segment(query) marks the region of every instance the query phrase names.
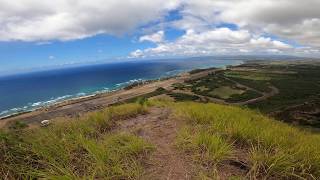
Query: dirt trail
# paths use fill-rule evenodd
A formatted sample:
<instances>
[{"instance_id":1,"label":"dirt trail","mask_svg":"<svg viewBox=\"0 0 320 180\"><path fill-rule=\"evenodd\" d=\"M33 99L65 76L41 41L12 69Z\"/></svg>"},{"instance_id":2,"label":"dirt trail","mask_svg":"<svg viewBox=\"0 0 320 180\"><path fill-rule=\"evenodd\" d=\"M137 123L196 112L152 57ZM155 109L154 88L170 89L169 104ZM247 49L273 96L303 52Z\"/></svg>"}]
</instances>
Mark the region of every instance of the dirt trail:
<instances>
[{"instance_id":1,"label":"dirt trail","mask_svg":"<svg viewBox=\"0 0 320 180\"><path fill-rule=\"evenodd\" d=\"M174 180L191 179L191 163L187 162L174 146L175 141L178 128L180 127L178 123L172 118L170 110L165 108L158 108L154 107L150 109L150 113L145 115L140 116L136 118L123 121L119 122L119 127L118 131L125 132L130 132L135 134L145 139L156 146L156 150L146 162L146 172L142 179L170 179Z\"/></svg>"},{"instance_id":2,"label":"dirt trail","mask_svg":"<svg viewBox=\"0 0 320 180\"><path fill-rule=\"evenodd\" d=\"M279 89L273 86L269 86L269 88L272 90L269 92L265 92L261 93L264 95L257 98L251 99L243 102L235 103L232 104L236 105L244 105L253 103L265 100L273 96L274 96L279 93Z\"/></svg>"},{"instance_id":3,"label":"dirt trail","mask_svg":"<svg viewBox=\"0 0 320 180\"><path fill-rule=\"evenodd\" d=\"M242 87L246 87L248 89L253 90L262 94L262 96L252 99L247 100L242 102L230 103L232 102L227 102L224 100L211 97L199 95L200 94L196 94L190 91L178 90L173 90L172 92L178 93L182 93L194 96L197 96L204 100L204 99L208 99L211 102L222 104L235 105L245 105L261 101L265 100L273 96L274 96L279 93L279 89L273 86L269 86L269 88L272 90L269 92L261 92L248 87L248 86L241 85ZM238 84L240 85L239 82Z\"/></svg>"}]
</instances>

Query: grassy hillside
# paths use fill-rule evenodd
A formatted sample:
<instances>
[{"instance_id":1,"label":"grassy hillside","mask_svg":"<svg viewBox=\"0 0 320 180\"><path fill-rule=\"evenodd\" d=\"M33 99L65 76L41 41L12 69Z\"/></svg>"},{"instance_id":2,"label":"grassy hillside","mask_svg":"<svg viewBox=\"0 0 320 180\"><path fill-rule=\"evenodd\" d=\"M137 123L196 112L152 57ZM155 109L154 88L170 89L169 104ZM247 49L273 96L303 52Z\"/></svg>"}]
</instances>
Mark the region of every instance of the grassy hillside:
<instances>
[{"instance_id":1,"label":"grassy hillside","mask_svg":"<svg viewBox=\"0 0 320 180\"><path fill-rule=\"evenodd\" d=\"M130 134L122 133L110 133L117 120L134 117L147 112L144 106L136 104L126 104L95 113L91 113L79 119L73 119L61 120L48 127L23 130L16 129L0 133L0 176L6 179L31 179L35 178L58 179L135 179L141 175L142 169L140 159L153 149L152 145L147 143L139 137Z\"/></svg>"},{"instance_id":2,"label":"grassy hillside","mask_svg":"<svg viewBox=\"0 0 320 180\"><path fill-rule=\"evenodd\" d=\"M148 114L150 108L170 109L172 117L166 117L177 124L183 124L179 128L174 142L170 142L185 159L189 159L193 165L192 177L196 179L205 179L210 178L215 179L221 176L221 172L227 171L230 165L240 173L236 176L228 178L261 179L320 179L320 135L307 132L269 118L251 110L237 107L213 104L207 104L188 102L177 103L165 101L154 100L137 103L127 104L111 107L99 112L90 113L77 119L62 119L54 121L50 126L41 128L21 128L24 126L17 126L8 130L2 130L0 134L0 176L10 179L25 179L36 178L59 179L139 179L145 172L146 167L145 160L154 155L153 151L157 147L142 136L129 133L117 131L117 122L125 120L130 121L144 114Z\"/></svg>"},{"instance_id":3,"label":"grassy hillside","mask_svg":"<svg viewBox=\"0 0 320 180\"><path fill-rule=\"evenodd\" d=\"M180 131L177 142L179 148L196 159L202 167L203 176L215 177L219 166L229 160L241 158L247 169L246 177L251 178L300 179L316 179L320 178L320 135L311 134L277 121L268 118L260 114L247 109L243 109L236 107L211 104L183 103L173 105L177 111L177 116L186 121L187 125Z\"/></svg>"}]
</instances>

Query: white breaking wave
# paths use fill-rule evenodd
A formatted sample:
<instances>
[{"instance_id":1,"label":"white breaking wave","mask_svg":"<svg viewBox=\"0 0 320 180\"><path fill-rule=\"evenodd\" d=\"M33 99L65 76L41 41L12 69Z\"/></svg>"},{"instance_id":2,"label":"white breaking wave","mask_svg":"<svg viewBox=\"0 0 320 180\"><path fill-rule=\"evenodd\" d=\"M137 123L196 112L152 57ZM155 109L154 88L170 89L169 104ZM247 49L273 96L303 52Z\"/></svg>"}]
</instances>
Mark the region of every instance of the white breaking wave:
<instances>
[{"instance_id":1,"label":"white breaking wave","mask_svg":"<svg viewBox=\"0 0 320 180\"><path fill-rule=\"evenodd\" d=\"M142 79L133 79L126 82L120 83L119 83L114 86L118 87L123 87L137 82L141 82L145 80Z\"/></svg>"},{"instance_id":2,"label":"white breaking wave","mask_svg":"<svg viewBox=\"0 0 320 180\"><path fill-rule=\"evenodd\" d=\"M19 107L14 108L0 112L0 117L6 117L12 115L13 115L24 112L31 111L37 109L41 107L43 107L55 104L56 103L64 101L69 99L73 97L72 95L66 95L64 96L63 96L55 98L51 98L50 100L46 101L41 101L32 103L28 103L28 105L27 106Z\"/></svg>"}]
</instances>

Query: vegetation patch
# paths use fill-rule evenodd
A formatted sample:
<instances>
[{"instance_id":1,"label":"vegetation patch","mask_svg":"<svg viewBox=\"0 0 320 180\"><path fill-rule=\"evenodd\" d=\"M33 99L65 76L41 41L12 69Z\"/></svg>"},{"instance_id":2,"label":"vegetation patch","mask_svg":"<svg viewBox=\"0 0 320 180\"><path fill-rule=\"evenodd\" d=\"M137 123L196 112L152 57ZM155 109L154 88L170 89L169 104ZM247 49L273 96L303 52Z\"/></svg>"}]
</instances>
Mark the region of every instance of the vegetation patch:
<instances>
[{"instance_id":1,"label":"vegetation patch","mask_svg":"<svg viewBox=\"0 0 320 180\"><path fill-rule=\"evenodd\" d=\"M320 135L313 134L271 119L253 111L236 107L213 104L183 103L179 103L174 106L177 116L185 120L188 126L187 130L183 130L178 137L178 148L184 151L187 150L192 156L201 157L205 157L202 150L207 146L212 146L208 151L217 153L212 156L211 162L220 162L231 157L230 154L220 154L220 148L224 148L228 147L226 152L232 152L232 149L237 148L247 152L246 154L245 163L248 168L245 176L254 179L267 179L271 178L280 179L320 179ZM217 170L213 165L212 168L204 168L209 171L205 174L211 177L216 174ZM213 148L219 143L218 149ZM202 167L207 165L200 164ZM205 154L211 154L205 151ZM223 157L222 159L214 157ZM201 141L197 138L201 137ZM219 161L213 161L219 159Z\"/></svg>"},{"instance_id":2,"label":"vegetation patch","mask_svg":"<svg viewBox=\"0 0 320 180\"><path fill-rule=\"evenodd\" d=\"M175 93L172 92L168 93L169 96L173 98L177 101L196 101L201 100L200 97L193 95L191 95L183 93Z\"/></svg>"},{"instance_id":3,"label":"vegetation patch","mask_svg":"<svg viewBox=\"0 0 320 180\"><path fill-rule=\"evenodd\" d=\"M18 131L9 130L0 132L0 176L6 179L74 179L136 179L140 177L143 172L143 168L141 158L147 155L153 148L153 146L134 135L118 133L109 134L116 120L132 117L142 113L146 113L145 107L137 104L125 104L127 105L116 106L97 113L91 113L83 117L76 119L71 119L58 121L45 128L21 129Z\"/></svg>"},{"instance_id":4,"label":"vegetation patch","mask_svg":"<svg viewBox=\"0 0 320 180\"><path fill-rule=\"evenodd\" d=\"M216 96L223 99L228 99L233 95L240 95L244 93L246 91L239 89L235 89L228 86L221 86L223 87L215 88L213 91L209 92L209 96L210 95L214 97L216 97Z\"/></svg>"},{"instance_id":5,"label":"vegetation patch","mask_svg":"<svg viewBox=\"0 0 320 180\"><path fill-rule=\"evenodd\" d=\"M191 157L194 163L198 165L199 169L197 170L198 174L195 175L202 179L205 177L215 177L217 176L216 172L219 165L225 161L232 158L233 152L233 145L227 141L219 135L211 132L200 127L185 126L185 127L181 129L178 133L176 143L176 147Z\"/></svg>"},{"instance_id":6,"label":"vegetation patch","mask_svg":"<svg viewBox=\"0 0 320 180\"><path fill-rule=\"evenodd\" d=\"M241 94L233 94L230 96L229 97L226 101L227 102L235 103L238 102L243 102L248 100L257 98L262 96L263 95L255 91L251 90L248 90L243 93Z\"/></svg>"},{"instance_id":7,"label":"vegetation patch","mask_svg":"<svg viewBox=\"0 0 320 180\"><path fill-rule=\"evenodd\" d=\"M225 71L225 76L228 77L244 79L250 80L261 81L267 81L271 79L270 75L263 73L259 72L247 71L227 71L226 73Z\"/></svg>"},{"instance_id":8,"label":"vegetation patch","mask_svg":"<svg viewBox=\"0 0 320 180\"><path fill-rule=\"evenodd\" d=\"M168 92L167 90L161 87L159 89L158 87L155 91L142 95L137 97L131 98L125 101L125 103L132 103L142 100L140 99L145 99L156 96L164 94Z\"/></svg>"},{"instance_id":9,"label":"vegetation patch","mask_svg":"<svg viewBox=\"0 0 320 180\"><path fill-rule=\"evenodd\" d=\"M278 65L271 65L264 68L270 70L279 70L293 71L297 73L293 74L278 74L275 76L269 75L272 77L269 83L278 88L280 92L276 95L266 100L254 103L249 105L250 108L259 109L260 111L268 113L285 109L289 106L298 105L313 100L318 96L320 91L320 87L318 83L320 80L320 66L315 65L311 64L300 64L296 65L291 65L282 66Z\"/></svg>"},{"instance_id":10,"label":"vegetation patch","mask_svg":"<svg viewBox=\"0 0 320 180\"><path fill-rule=\"evenodd\" d=\"M205 71L211 70L215 70L217 68L207 68L205 69L195 69L189 72L191 74L195 74Z\"/></svg>"}]
</instances>

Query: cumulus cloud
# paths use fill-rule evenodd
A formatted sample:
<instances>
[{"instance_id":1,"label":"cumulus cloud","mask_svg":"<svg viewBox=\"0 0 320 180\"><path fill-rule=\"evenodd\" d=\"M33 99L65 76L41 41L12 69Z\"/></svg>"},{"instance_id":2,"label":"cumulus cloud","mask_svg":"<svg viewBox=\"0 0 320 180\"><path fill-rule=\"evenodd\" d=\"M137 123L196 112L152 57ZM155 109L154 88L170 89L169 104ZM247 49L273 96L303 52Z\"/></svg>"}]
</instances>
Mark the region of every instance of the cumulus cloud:
<instances>
[{"instance_id":1,"label":"cumulus cloud","mask_svg":"<svg viewBox=\"0 0 320 180\"><path fill-rule=\"evenodd\" d=\"M10 1L6 0L0 0L0 41L10 41L14 40L29 41L35 41L66 40L79 39L103 33L114 35L119 35L129 32L135 28L150 22L156 21L163 17L167 12L176 8L179 4L179 0L172 0L168 1L158 0L132 0L128 1L110 0L58 0L53 1L49 0L14 0Z\"/></svg>"},{"instance_id":2,"label":"cumulus cloud","mask_svg":"<svg viewBox=\"0 0 320 180\"><path fill-rule=\"evenodd\" d=\"M249 30L258 33L266 33L275 35L287 39L293 40L304 45L320 46L320 13L319 9L320 5L320 0L308 0L304 1L298 0L226 0L191 0L189 1L185 1L184 8L181 12L184 18L176 23L182 23L181 27L191 27L196 28L200 25L202 29L205 23L208 27L213 24L218 25L222 23L231 23L235 24L240 28ZM198 20L186 21L191 18Z\"/></svg>"},{"instance_id":3,"label":"cumulus cloud","mask_svg":"<svg viewBox=\"0 0 320 180\"><path fill-rule=\"evenodd\" d=\"M226 54L226 53L230 54L251 53L249 52L260 53L271 53L269 52L278 53L290 51L294 48L287 43L276 40L272 40L271 38L257 37L246 30L232 30L228 28L217 28L212 30L201 32L196 32L193 30L189 30L182 36L175 41L171 42L158 43L155 48L148 48L144 50L138 50L130 53L136 57L158 56L179 55L207 55Z\"/></svg>"},{"instance_id":4,"label":"cumulus cloud","mask_svg":"<svg viewBox=\"0 0 320 180\"><path fill-rule=\"evenodd\" d=\"M53 2L49 0L0 0L0 41L35 41L39 44L56 40L64 41L85 38L100 34L121 35L134 32L139 27L151 26L152 32L140 37L139 42L149 41L156 44L155 48L139 49L131 53L129 57L137 57L171 55L192 55L228 53L319 53L320 46L320 0L308 0L304 1L298 0L170 0L90 0L57 0ZM185 34L173 41L165 41L165 31L167 26L184 30ZM182 18L167 18L170 11L175 11ZM236 27L230 28L225 24L231 24Z\"/></svg>"},{"instance_id":5,"label":"cumulus cloud","mask_svg":"<svg viewBox=\"0 0 320 180\"><path fill-rule=\"evenodd\" d=\"M299 0L200 0L183 1L183 5L179 12L182 18L169 23L173 27L187 31L184 35L173 42L158 43L157 47L153 48L148 48L142 51L145 56L182 55L220 54L239 53L268 53L275 54L279 53L294 54L312 54L319 53L320 43L320 12L318 8L320 5L320 0L310 0L303 2ZM227 28L226 24L232 24L235 26L234 30ZM221 28L221 26L226 26L226 28ZM293 47L292 42L296 46ZM286 43L291 41L291 44Z\"/></svg>"},{"instance_id":6,"label":"cumulus cloud","mask_svg":"<svg viewBox=\"0 0 320 180\"><path fill-rule=\"evenodd\" d=\"M159 31L153 34L142 36L139 38L140 43L141 42L146 41L155 42L153 43L158 43L164 41L164 31Z\"/></svg>"},{"instance_id":7,"label":"cumulus cloud","mask_svg":"<svg viewBox=\"0 0 320 180\"><path fill-rule=\"evenodd\" d=\"M128 58L139 58L144 57L144 52L142 50L138 49L134 51L129 54Z\"/></svg>"},{"instance_id":8,"label":"cumulus cloud","mask_svg":"<svg viewBox=\"0 0 320 180\"><path fill-rule=\"evenodd\" d=\"M273 40L270 38L260 37L256 39L251 39L250 42L252 45L261 47L262 48L266 48L271 47L279 49L287 49L292 48L291 46L283 42L277 40Z\"/></svg>"}]
</instances>

